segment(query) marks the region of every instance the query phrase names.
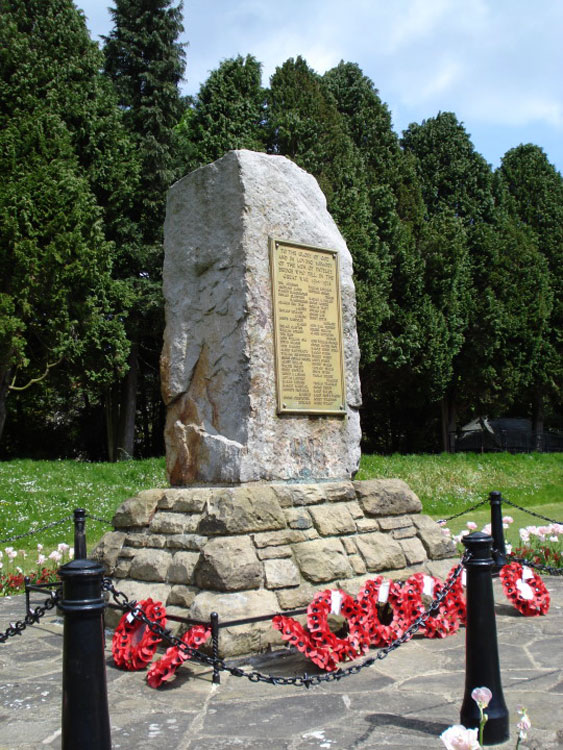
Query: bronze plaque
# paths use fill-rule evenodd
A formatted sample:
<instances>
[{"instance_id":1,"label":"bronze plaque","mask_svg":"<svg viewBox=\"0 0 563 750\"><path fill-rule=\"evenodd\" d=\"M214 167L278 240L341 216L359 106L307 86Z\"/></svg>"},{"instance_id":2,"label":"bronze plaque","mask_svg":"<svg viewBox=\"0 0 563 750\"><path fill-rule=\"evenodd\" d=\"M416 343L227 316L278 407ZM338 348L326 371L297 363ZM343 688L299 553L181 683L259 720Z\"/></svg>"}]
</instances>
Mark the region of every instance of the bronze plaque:
<instances>
[{"instance_id":1,"label":"bronze plaque","mask_svg":"<svg viewBox=\"0 0 563 750\"><path fill-rule=\"evenodd\" d=\"M343 416L345 412L345 389L339 259L337 251L276 239L270 239L270 260L272 281L277 400L277 413L300 413Z\"/></svg>"}]
</instances>

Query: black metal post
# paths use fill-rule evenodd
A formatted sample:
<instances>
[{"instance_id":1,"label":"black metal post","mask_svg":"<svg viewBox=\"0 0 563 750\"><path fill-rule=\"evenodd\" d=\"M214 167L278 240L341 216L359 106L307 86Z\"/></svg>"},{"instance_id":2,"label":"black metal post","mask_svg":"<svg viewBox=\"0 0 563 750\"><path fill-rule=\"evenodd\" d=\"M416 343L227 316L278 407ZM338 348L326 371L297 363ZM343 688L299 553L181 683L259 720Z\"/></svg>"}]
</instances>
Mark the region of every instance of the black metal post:
<instances>
[{"instance_id":1,"label":"black metal post","mask_svg":"<svg viewBox=\"0 0 563 750\"><path fill-rule=\"evenodd\" d=\"M508 561L506 554L502 516L502 496L500 491L492 491L489 495L490 506L491 510L491 532L493 540L492 554L494 562L494 570L498 572Z\"/></svg>"},{"instance_id":2,"label":"black metal post","mask_svg":"<svg viewBox=\"0 0 563 750\"><path fill-rule=\"evenodd\" d=\"M74 559L86 559L87 553L86 545L85 528L86 511L83 509L74 509Z\"/></svg>"},{"instance_id":3,"label":"black metal post","mask_svg":"<svg viewBox=\"0 0 563 750\"><path fill-rule=\"evenodd\" d=\"M102 593L103 567L97 563L84 559L76 559L60 567L59 574L63 583L63 595L59 606L64 614L63 667L62 734L62 750L111 750L110 726L104 653L103 613L105 605Z\"/></svg>"},{"instance_id":4,"label":"black metal post","mask_svg":"<svg viewBox=\"0 0 563 750\"><path fill-rule=\"evenodd\" d=\"M475 532L462 538L463 543L472 555L466 564L466 589L467 607L465 692L460 714L461 723L468 728L479 728L480 718L479 708L470 693L477 687L487 687L492 693L492 698L485 712L489 718L484 728L483 741L485 745L499 744L509 739L509 714L504 700L501 682L491 573L493 564L491 555L492 537L482 532Z\"/></svg>"},{"instance_id":5,"label":"black metal post","mask_svg":"<svg viewBox=\"0 0 563 750\"><path fill-rule=\"evenodd\" d=\"M212 655L214 659L218 659L219 651L219 616L217 612L212 612L210 615L212 642ZM213 667L213 675L212 680L213 684L220 684L220 671L215 664Z\"/></svg>"}]
</instances>

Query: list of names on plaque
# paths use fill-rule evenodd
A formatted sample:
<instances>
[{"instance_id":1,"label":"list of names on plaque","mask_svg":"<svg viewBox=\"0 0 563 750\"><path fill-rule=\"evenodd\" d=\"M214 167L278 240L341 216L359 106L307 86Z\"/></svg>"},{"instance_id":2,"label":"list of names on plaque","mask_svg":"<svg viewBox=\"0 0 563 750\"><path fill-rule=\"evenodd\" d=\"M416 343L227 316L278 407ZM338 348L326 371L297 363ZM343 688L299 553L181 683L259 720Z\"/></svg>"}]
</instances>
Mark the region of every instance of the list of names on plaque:
<instances>
[{"instance_id":1,"label":"list of names on plaque","mask_svg":"<svg viewBox=\"0 0 563 750\"><path fill-rule=\"evenodd\" d=\"M333 251L280 241L271 241L271 264L273 288L278 412L302 412L322 414L343 414L345 401L338 254Z\"/></svg>"}]
</instances>

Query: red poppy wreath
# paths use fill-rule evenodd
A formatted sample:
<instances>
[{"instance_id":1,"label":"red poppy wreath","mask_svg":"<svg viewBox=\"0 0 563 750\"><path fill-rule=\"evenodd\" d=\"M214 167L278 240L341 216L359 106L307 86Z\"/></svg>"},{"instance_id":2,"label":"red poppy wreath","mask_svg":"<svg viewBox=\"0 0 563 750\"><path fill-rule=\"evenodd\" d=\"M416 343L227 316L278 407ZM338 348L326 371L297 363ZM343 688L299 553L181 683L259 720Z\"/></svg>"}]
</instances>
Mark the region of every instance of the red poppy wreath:
<instances>
[{"instance_id":1,"label":"red poppy wreath","mask_svg":"<svg viewBox=\"0 0 563 750\"><path fill-rule=\"evenodd\" d=\"M151 631L142 621L138 620L130 613L126 613L122 617L114 633L112 641L112 653L116 666L127 670L134 671L143 669L151 662L161 638ZM166 611L161 602L155 602L150 598L138 603L137 608L143 611L146 617L163 628L166 623Z\"/></svg>"},{"instance_id":2,"label":"red poppy wreath","mask_svg":"<svg viewBox=\"0 0 563 750\"><path fill-rule=\"evenodd\" d=\"M333 671L337 669L337 660L330 650L328 646L314 642L311 636L299 622L290 617L282 615L276 615L272 620L273 627L279 631L283 640L293 646L315 664L323 669L327 671Z\"/></svg>"},{"instance_id":3,"label":"red poppy wreath","mask_svg":"<svg viewBox=\"0 0 563 750\"><path fill-rule=\"evenodd\" d=\"M177 669L187 660L191 658L191 653L178 646L172 646L166 650L165 655L151 665L147 674L147 682L151 688L158 688L164 683L170 681L174 676ZM202 625L198 625L189 629L181 638L183 643L193 648L197 648L203 644L211 635L211 628Z\"/></svg>"},{"instance_id":4,"label":"red poppy wreath","mask_svg":"<svg viewBox=\"0 0 563 750\"><path fill-rule=\"evenodd\" d=\"M369 646L369 641L365 627L366 621L366 614L359 603L352 596L341 590L327 590L317 593L307 609L307 626L314 643L322 647L326 646L332 651L337 662L348 658L353 659L365 653ZM328 618L330 614L343 616L347 622L347 634L341 637L329 629Z\"/></svg>"},{"instance_id":5,"label":"red poppy wreath","mask_svg":"<svg viewBox=\"0 0 563 750\"><path fill-rule=\"evenodd\" d=\"M430 615L418 631L427 638L443 638L457 631L459 627L460 622L457 610L452 600L448 596L440 606L436 615ZM424 595L430 600L434 600L441 591L444 585L438 578L421 573L417 573L405 580L404 589L414 588L419 594L419 610L415 616L421 615L425 608L423 599Z\"/></svg>"},{"instance_id":6,"label":"red poppy wreath","mask_svg":"<svg viewBox=\"0 0 563 750\"><path fill-rule=\"evenodd\" d=\"M499 573L504 593L518 611L527 616L535 616L548 613L550 603L550 597L541 577L530 568L519 563L513 562L504 566Z\"/></svg>"},{"instance_id":7,"label":"red poppy wreath","mask_svg":"<svg viewBox=\"0 0 563 750\"><path fill-rule=\"evenodd\" d=\"M318 666L327 671L336 671L338 663L346 658L354 658L365 653L369 645L364 626L365 614L359 604L351 596L340 590L326 590L316 594L307 609L307 629L291 617L280 615L275 616L272 621L273 627L280 631L281 637ZM329 614L342 615L347 621L348 634L343 637L331 632L328 622Z\"/></svg>"},{"instance_id":8,"label":"red poppy wreath","mask_svg":"<svg viewBox=\"0 0 563 750\"><path fill-rule=\"evenodd\" d=\"M418 611L419 596L416 591L409 591L413 598L407 597L396 582L378 575L377 579L368 579L359 591L357 599L364 613L366 630L370 645L381 647L387 646L402 634L407 628Z\"/></svg>"}]
</instances>

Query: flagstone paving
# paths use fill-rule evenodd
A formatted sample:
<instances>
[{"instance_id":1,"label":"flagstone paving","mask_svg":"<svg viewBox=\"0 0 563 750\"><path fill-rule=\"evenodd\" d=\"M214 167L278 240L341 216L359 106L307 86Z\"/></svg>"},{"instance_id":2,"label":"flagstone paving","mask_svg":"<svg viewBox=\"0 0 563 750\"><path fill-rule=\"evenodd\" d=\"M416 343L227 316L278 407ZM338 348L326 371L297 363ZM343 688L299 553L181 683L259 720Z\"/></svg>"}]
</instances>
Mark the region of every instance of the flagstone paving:
<instances>
[{"instance_id":1,"label":"flagstone paving","mask_svg":"<svg viewBox=\"0 0 563 750\"><path fill-rule=\"evenodd\" d=\"M181 668L175 681L156 691L147 686L142 673L121 672L112 665L110 633L106 641L107 678L113 750L344 750L441 748L439 733L457 722L464 690L465 638L463 629L445 640L414 639L375 665L345 679L308 690L257 683L223 674L220 685L212 685L210 669L189 662ZM563 746L563 579L544 577L552 598L550 611L546 617L524 618L506 604L497 580L495 587L497 626L504 696L511 715L511 740L497 748L514 748L516 738L517 705L527 706L533 727L519 747L531 750L554 750ZM61 745L60 728L63 621L52 611L39 623L0 646L0 750L57 750ZM286 651L237 661L237 665L279 675L317 673L301 655ZM24 614L24 597L0 598L0 633Z\"/></svg>"}]
</instances>

